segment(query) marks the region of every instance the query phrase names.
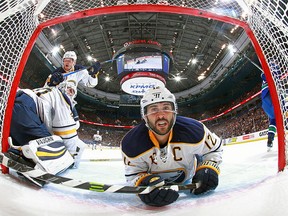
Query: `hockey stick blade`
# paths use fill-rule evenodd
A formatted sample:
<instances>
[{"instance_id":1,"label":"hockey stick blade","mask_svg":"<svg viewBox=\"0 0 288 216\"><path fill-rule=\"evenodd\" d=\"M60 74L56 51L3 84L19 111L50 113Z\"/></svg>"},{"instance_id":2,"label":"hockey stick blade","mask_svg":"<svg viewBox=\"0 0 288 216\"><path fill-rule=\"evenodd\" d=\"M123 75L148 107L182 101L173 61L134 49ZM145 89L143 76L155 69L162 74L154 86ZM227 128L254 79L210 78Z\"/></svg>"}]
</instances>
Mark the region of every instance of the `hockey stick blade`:
<instances>
[{"instance_id":1,"label":"hockey stick blade","mask_svg":"<svg viewBox=\"0 0 288 216\"><path fill-rule=\"evenodd\" d=\"M156 187L151 186L145 187L135 187L131 186L113 185L109 185L100 183L92 182L86 182L56 175L45 172L39 169L35 169L11 159L8 155L4 153L5 154L0 154L0 162L5 166L32 178L32 179L36 179L48 183L52 183L69 187L74 188L97 192L116 193L144 194L148 193ZM187 185L177 185L165 186L162 188L170 188L177 191L184 190L192 190L198 188L197 184L192 183Z\"/></svg>"}]
</instances>

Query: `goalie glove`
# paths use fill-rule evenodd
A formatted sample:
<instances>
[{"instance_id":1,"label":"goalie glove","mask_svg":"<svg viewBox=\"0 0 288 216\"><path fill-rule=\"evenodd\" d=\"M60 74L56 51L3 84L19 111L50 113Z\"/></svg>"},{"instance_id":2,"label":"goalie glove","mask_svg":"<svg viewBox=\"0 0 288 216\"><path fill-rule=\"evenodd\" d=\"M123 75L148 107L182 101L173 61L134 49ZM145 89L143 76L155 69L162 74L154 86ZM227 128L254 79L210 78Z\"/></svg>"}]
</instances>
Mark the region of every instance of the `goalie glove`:
<instances>
[{"instance_id":1,"label":"goalie glove","mask_svg":"<svg viewBox=\"0 0 288 216\"><path fill-rule=\"evenodd\" d=\"M195 195L198 195L215 189L218 185L219 179L218 181L218 176L220 172L219 168L215 162L211 161L205 161L200 164L196 170L196 172L193 178L192 183L200 183L200 186L196 189L192 191Z\"/></svg>"},{"instance_id":2,"label":"goalie glove","mask_svg":"<svg viewBox=\"0 0 288 216\"><path fill-rule=\"evenodd\" d=\"M161 176L154 174L148 174L143 176L136 182L136 186L155 186L155 189L154 189L150 192L146 194L140 194L138 195L143 202L148 205L153 206L159 207L163 206L168 205L176 201L179 196L178 192L174 190L170 189L159 188L159 187L164 185L165 183Z\"/></svg>"},{"instance_id":3,"label":"goalie glove","mask_svg":"<svg viewBox=\"0 0 288 216\"><path fill-rule=\"evenodd\" d=\"M100 62L96 61L98 62L94 62L96 63L92 65L89 71L89 75L94 78L96 78L98 75L100 71L101 67L101 66Z\"/></svg>"}]
</instances>

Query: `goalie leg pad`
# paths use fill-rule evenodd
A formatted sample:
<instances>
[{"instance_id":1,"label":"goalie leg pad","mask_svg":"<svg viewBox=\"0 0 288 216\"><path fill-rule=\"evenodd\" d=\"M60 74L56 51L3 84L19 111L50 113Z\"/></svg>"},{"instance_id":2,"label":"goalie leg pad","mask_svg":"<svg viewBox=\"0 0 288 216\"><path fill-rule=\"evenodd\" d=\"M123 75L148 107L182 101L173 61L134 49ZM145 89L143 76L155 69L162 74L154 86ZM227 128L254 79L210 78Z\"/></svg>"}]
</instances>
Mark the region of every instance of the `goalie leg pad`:
<instances>
[{"instance_id":1,"label":"goalie leg pad","mask_svg":"<svg viewBox=\"0 0 288 216\"><path fill-rule=\"evenodd\" d=\"M52 145L53 148L53 145L55 149L55 144L60 146L61 148L63 142L61 138L61 137L54 135L53 136L49 136L33 140L29 141L30 142L26 145L22 146L22 151L25 157L31 159L35 159L35 157L39 157L36 154L39 148L46 146Z\"/></svg>"},{"instance_id":2,"label":"goalie leg pad","mask_svg":"<svg viewBox=\"0 0 288 216\"><path fill-rule=\"evenodd\" d=\"M25 157L32 159L36 163L36 167L37 167L49 173L56 174L65 170L71 166L74 162L73 158L67 150L61 138L57 136L53 135L53 136L46 137L30 141L27 145L22 146L22 150Z\"/></svg>"}]
</instances>

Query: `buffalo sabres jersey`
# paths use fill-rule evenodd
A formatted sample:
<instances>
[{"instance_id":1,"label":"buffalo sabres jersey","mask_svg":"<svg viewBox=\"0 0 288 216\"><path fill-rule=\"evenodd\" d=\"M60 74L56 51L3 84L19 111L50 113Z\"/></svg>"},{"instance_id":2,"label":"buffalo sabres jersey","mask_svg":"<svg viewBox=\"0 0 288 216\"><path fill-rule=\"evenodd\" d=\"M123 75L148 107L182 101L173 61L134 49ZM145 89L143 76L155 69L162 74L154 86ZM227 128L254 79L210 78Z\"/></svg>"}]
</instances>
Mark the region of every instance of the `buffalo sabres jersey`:
<instances>
[{"instance_id":1,"label":"buffalo sabres jersey","mask_svg":"<svg viewBox=\"0 0 288 216\"><path fill-rule=\"evenodd\" d=\"M194 176L197 165L197 158L202 158L203 161L210 160L220 164L222 160L222 152L221 139L213 133L203 124L193 119L179 116L177 116L175 124L170 133L168 141L164 147L160 146L153 133L145 126L145 122L143 122L129 131L121 141L121 146L122 154L125 165L125 174L127 182L134 184L145 173L158 174L164 178L167 184L184 184Z\"/></svg>"},{"instance_id":2,"label":"buffalo sabres jersey","mask_svg":"<svg viewBox=\"0 0 288 216\"><path fill-rule=\"evenodd\" d=\"M101 142L102 140L102 136L98 134L94 134L93 137L93 139L97 142Z\"/></svg>"},{"instance_id":3,"label":"buffalo sabres jersey","mask_svg":"<svg viewBox=\"0 0 288 216\"><path fill-rule=\"evenodd\" d=\"M70 71L65 71L62 67L55 70L53 73L57 72L61 72L64 75L70 72L75 71L82 70L66 77L65 78L65 79L74 80L76 84L77 87L78 85L78 83L88 87L95 87L98 83L98 79L99 78L90 76L88 71L83 66L79 65L75 65ZM47 84L50 80L51 75L50 74L47 80L46 79L45 87L49 86Z\"/></svg>"},{"instance_id":4,"label":"buffalo sabres jersey","mask_svg":"<svg viewBox=\"0 0 288 216\"><path fill-rule=\"evenodd\" d=\"M41 120L46 126L50 133L60 136L64 141L68 142L68 140L73 138L77 136L76 123L73 117L71 103L68 97L64 94L56 87L49 88L40 88L32 90L26 89L22 89L25 93L32 97L36 105L38 115Z\"/></svg>"}]
</instances>

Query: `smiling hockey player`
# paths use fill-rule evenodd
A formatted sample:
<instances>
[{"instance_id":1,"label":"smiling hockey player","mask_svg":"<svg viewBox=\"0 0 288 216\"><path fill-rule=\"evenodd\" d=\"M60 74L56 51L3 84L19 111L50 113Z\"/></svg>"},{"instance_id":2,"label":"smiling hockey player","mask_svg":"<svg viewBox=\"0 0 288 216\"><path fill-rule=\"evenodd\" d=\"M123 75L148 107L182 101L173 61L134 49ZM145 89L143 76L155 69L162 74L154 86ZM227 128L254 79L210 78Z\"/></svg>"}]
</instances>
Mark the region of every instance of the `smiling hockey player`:
<instances>
[{"instance_id":1,"label":"smiling hockey player","mask_svg":"<svg viewBox=\"0 0 288 216\"><path fill-rule=\"evenodd\" d=\"M157 187L148 194L139 194L140 199L147 205L156 206L164 206L176 201L179 195L178 192L172 189L163 189L158 186L177 184L200 183L199 187L191 192L197 195L213 190L218 186L218 176L220 172L218 165L222 162L222 146L220 138L210 131L201 123L193 119L179 116L177 116L177 107L175 97L167 88L162 87L158 87L149 90L145 93L141 101L141 114L144 121L140 124L132 129L126 134L121 143L121 148L125 165L125 175L128 183L138 186L153 186Z\"/></svg>"}]
</instances>

